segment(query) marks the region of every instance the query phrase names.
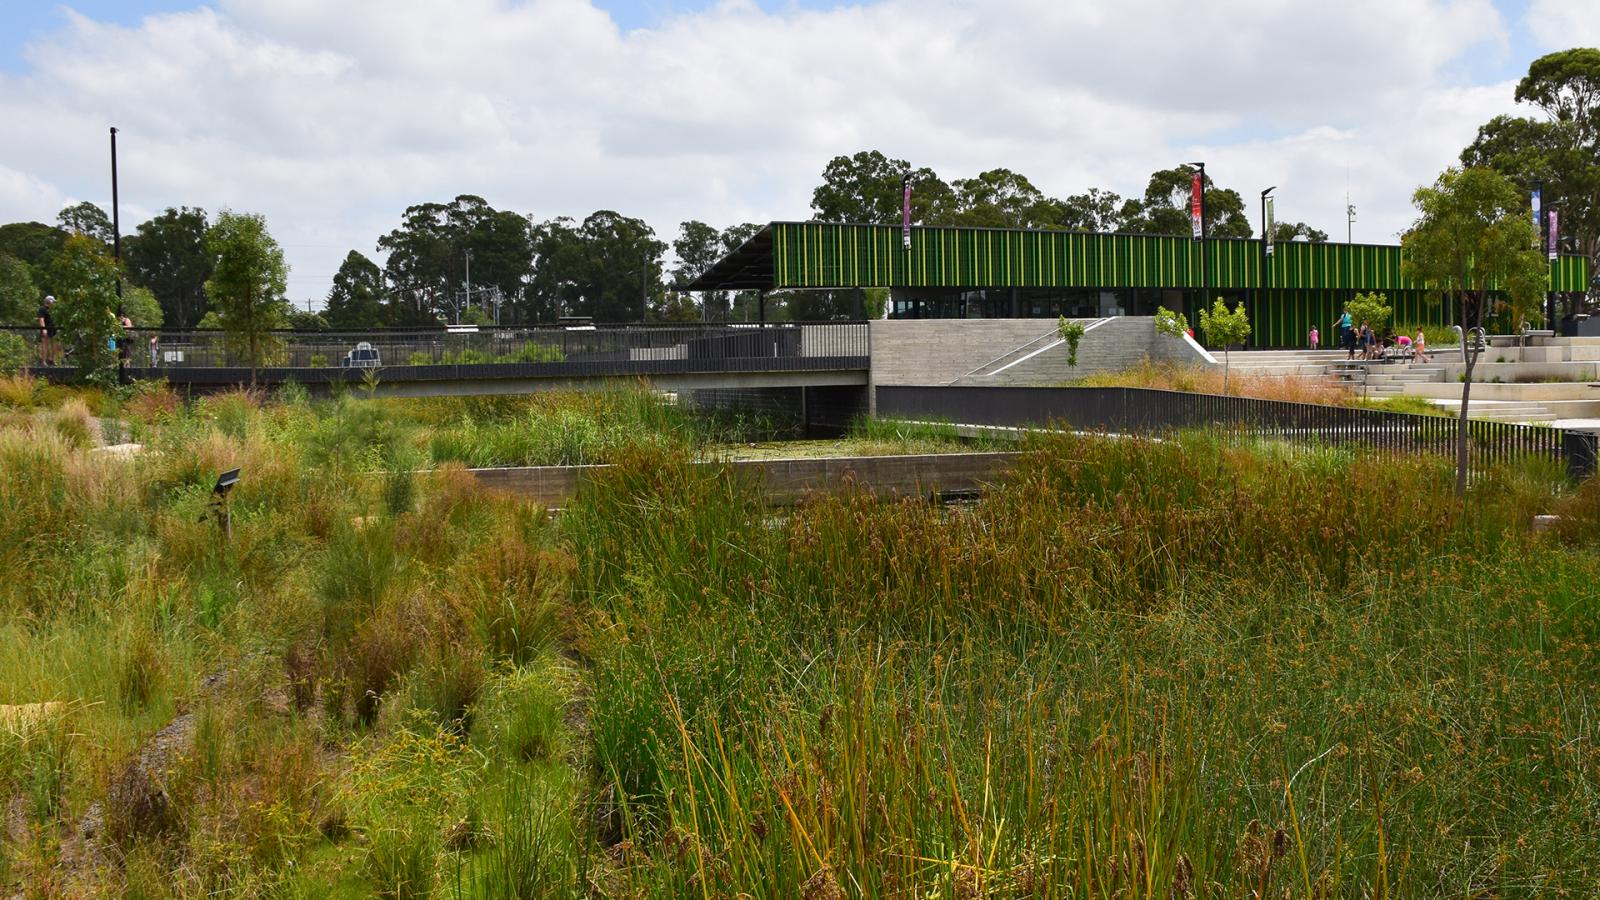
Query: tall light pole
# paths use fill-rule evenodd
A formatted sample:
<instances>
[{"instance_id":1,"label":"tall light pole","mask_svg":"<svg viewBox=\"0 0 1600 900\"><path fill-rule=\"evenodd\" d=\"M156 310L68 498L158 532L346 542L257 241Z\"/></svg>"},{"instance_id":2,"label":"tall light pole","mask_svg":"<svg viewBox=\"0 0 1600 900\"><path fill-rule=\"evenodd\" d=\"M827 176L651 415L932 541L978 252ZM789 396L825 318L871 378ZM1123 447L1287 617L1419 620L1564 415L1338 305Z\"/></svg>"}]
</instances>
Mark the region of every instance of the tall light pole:
<instances>
[{"instance_id":1,"label":"tall light pole","mask_svg":"<svg viewBox=\"0 0 1600 900\"><path fill-rule=\"evenodd\" d=\"M121 314L123 287L120 266L120 226L117 157L117 128L113 126L109 128L110 138L112 193L113 257L119 263L116 284L116 290L119 303L119 314Z\"/></svg>"},{"instance_id":2,"label":"tall light pole","mask_svg":"<svg viewBox=\"0 0 1600 900\"><path fill-rule=\"evenodd\" d=\"M1261 208L1262 234L1264 244L1267 240L1268 225L1266 215L1267 198L1275 190L1277 186L1272 186L1260 192Z\"/></svg>"},{"instance_id":3,"label":"tall light pole","mask_svg":"<svg viewBox=\"0 0 1600 900\"><path fill-rule=\"evenodd\" d=\"M1267 218L1267 205L1269 196L1278 186L1271 186L1260 192L1262 232L1262 239L1261 272L1257 280L1257 289L1265 289L1268 270L1267 262L1273 251L1273 241L1268 229L1272 227ZM1259 297L1252 293L1252 305L1259 311Z\"/></svg>"}]
</instances>

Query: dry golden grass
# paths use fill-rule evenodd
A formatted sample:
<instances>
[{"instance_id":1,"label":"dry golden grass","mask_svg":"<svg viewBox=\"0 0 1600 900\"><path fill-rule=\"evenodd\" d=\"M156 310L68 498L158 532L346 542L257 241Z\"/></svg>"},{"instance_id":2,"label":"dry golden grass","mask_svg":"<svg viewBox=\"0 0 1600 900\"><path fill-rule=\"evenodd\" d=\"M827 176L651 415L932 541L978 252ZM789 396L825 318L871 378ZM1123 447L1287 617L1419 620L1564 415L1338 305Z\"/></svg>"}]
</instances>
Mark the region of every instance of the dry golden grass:
<instances>
[{"instance_id":1,"label":"dry golden grass","mask_svg":"<svg viewBox=\"0 0 1600 900\"><path fill-rule=\"evenodd\" d=\"M1352 405L1358 402L1358 396L1335 381L1322 376L1269 376L1235 372L1228 377L1228 394L1261 399L1328 405ZM1195 393L1222 394L1224 377L1221 369L1208 369L1153 362L1146 359L1140 365L1120 372L1091 375L1073 382L1073 386L1096 387L1132 387L1171 390Z\"/></svg>"}]
</instances>

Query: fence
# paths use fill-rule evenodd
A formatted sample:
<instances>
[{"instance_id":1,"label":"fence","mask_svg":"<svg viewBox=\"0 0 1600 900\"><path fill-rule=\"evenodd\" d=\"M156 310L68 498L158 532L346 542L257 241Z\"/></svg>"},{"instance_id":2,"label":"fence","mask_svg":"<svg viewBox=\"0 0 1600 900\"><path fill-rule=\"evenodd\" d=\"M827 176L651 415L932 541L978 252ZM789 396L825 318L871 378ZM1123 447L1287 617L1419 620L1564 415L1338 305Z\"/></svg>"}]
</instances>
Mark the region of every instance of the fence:
<instances>
[{"instance_id":1,"label":"fence","mask_svg":"<svg viewBox=\"0 0 1600 900\"><path fill-rule=\"evenodd\" d=\"M1156 434L1181 429L1212 426L1232 427L1253 435L1302 443L1357 444L1381 453L1455 453L1458 421L1451 418L1354 408L1140 388L882 386L876 387L876 415L895 418L932 418L964 424L1021 427L1053 425L1077 429L1133 434ZM1475 465L1491 465L1526 457L1541 457L1564 463L1572 477L1583 478L1595 472L1598 436L1594 433L1482 420L1469 420L1470 454Z\"/></svg>"},{"instance_id":2,"label":"fence","mask_svg":"<svg viewBox=\"0 0 1600 900\"><path fill-rule=\"evenodd\" d=\"M255 354L261 368L296 370L292 376L305 381L333 380L332 372L319 377L315 370L382 368L386 378L397 378L396 368L449 367L471 371L466 377L534 375L573 376L867 368L869 333L865 322L839 323L754 325L657 325L485 328L472 330L402 329L332 332L270 332L263 334ZM213 381L231 371L248 367L251 353L238 339L220 331L171 331L134 329L127 334L129 365ZM37 328L10 328L34 346L39 338ZM190 370L216 370L207 375Z\"/></svg>"}]
</instances>

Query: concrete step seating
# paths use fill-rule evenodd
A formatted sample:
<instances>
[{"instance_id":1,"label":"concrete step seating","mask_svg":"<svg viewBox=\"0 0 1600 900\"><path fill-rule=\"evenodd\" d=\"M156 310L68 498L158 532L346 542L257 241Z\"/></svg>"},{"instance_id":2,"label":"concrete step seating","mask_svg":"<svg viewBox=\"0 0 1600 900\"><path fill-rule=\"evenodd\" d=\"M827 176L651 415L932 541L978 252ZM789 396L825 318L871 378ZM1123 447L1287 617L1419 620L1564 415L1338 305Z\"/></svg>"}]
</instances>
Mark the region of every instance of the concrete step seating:
<instances>
[{"instance_id":1,"label":"concrete step seating","mask_svg":"<svg viewBox=\"0 0 1600 900\"><path fill-rule=\"evenodd\" d=\"M1558 418L1557 414L1545 405L1535 402L1480 400L1469 401L1469 418L1511 422L1548 422ZM1459 414L1460 405L1459 400L1435 400L1435 404L1453 412Z\"/></svg>"}]
</instances>

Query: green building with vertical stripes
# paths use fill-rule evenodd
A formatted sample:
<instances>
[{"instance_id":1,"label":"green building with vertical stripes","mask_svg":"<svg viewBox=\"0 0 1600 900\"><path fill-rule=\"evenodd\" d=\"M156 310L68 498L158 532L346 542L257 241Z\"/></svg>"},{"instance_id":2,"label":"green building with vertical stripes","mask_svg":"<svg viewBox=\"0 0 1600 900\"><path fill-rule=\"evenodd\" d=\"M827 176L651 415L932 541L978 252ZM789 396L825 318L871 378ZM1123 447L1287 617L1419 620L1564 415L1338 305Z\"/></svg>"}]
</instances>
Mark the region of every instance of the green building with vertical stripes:
<instances>
[{"instance_id":1,"label":"green building with vertical stripes","mask_svg":"<svg viewBox=\"0 0 1600 900\"><path fill-rule=\"evenodd\" d=\"M1355 293L1378 292L1388 295L1397 324L1447 324L1453 321L1453 307L1402 274L1402 248L1392 245L1291 242L1276 244L1270 257L1261 240L1211 239L1204 242L1170 236L926 226L911 227L908 249L900 226L774 222L702 274L688 289L760 291L890 289L890 318L1100 317L1118 315L1152 315L1161 306L1191 315L1206 296L1248 303L1257 347L1301 346L1313 324L1326 334L1347 299ZM1588 259L1565 255L1550 264L1550 290L1558 300L1584 294L1591 283Z\"/></svg>"}]
</instances>

